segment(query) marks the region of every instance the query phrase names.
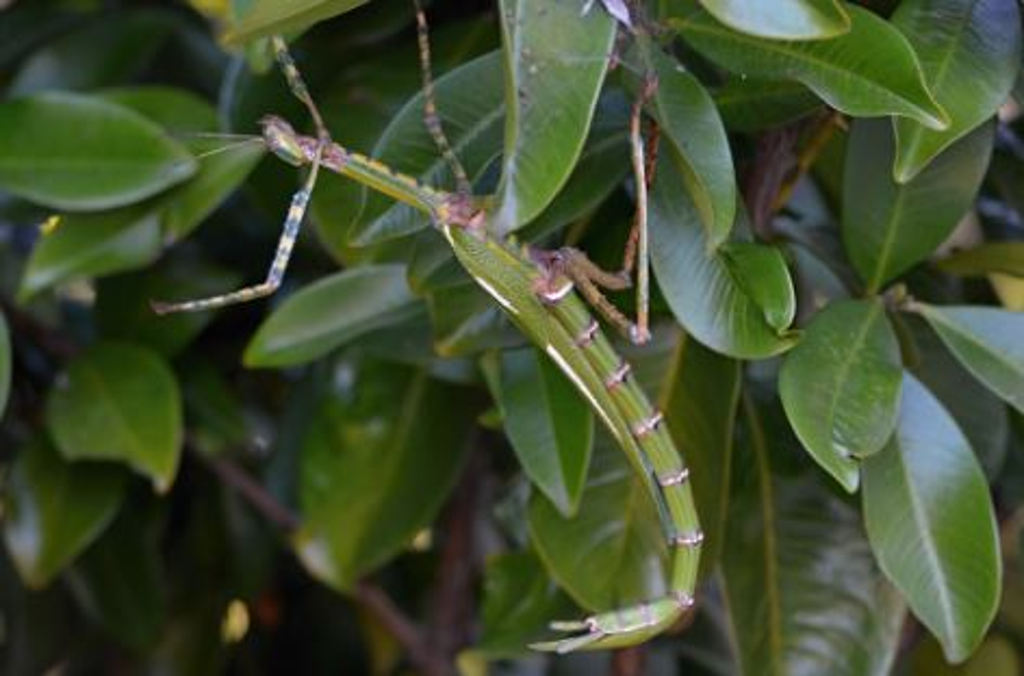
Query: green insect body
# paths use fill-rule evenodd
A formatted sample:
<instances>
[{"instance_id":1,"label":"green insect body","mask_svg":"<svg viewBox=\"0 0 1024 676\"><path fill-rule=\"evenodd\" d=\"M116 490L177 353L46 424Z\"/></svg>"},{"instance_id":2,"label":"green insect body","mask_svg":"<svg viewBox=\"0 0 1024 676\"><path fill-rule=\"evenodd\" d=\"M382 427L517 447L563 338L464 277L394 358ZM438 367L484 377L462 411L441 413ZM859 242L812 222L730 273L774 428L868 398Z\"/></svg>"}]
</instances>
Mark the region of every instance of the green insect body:
<instances>
[{"instance_id":1,"label":"green insect body","mask_svg":"<svg viewBox=\"0 0 1024 676\"><path fill-rule=\"evenodd\" d=\"M177 303L153 303L160 313L204 310L250 300L273 292L281 282L320 167L340 174L428 213L469 275L496 301L533 343L543 349L588 401L627 456L653 499L672 558L668 592L662 597L576 621L552 623L552 630L570 632L569 637L533 645L535 649L562 652L634 645L662 633L693 605L702 538L687 469L673 443L662 414L655 409L631 374L630 364L618 355L574 289L576 285L592 302L604 300L594 282L612 286L624 283L616 276L598 272L580 252L531 252L495 237L488 230L488 199L470 195L466 178L441 130L430 96L426 110L428 127L460 181L460 190L454 193L433 189L372 159L333 143L282 39L274 37L273 45L293 93L308 107L317 129L317 137L300 135L283 119L270 115L263 119L263 138L267 148L290 165L311 167L303 186L294 196L266 281L223 295ZM640 343L646 336L646 316L639 325L630 324L617 311L595 304L608 318ZM636 106L633 124L634 148L638 147L640 106ZM422 44L425 40L425 20L417 7ZM424 68L425 92L433 91L428 68Z\"/></svg>"},{"instance_id":2,"label":"green insect body","mask_svg":"<svg viewBox=\"0 0 1024 676\"><path fill-rule=\"evenodd\" d=\"M659 512L672 558L669 595L624 609L598 614L579 622L556 623L551 628L580 633L569 638L533 645L536 649L564 652L582 649L603 649L636 644L665 630L692 605L702 538L688 473L661 416L632 377L628 363L618 355L572 288L571 280L561 275L552 276L514 249L481 231L444 224L442 229L461 264L477 283L503 308L532 342L542 348L581 392L626 453L633 466L645 482Z\"/></svg>"}]
</instances>

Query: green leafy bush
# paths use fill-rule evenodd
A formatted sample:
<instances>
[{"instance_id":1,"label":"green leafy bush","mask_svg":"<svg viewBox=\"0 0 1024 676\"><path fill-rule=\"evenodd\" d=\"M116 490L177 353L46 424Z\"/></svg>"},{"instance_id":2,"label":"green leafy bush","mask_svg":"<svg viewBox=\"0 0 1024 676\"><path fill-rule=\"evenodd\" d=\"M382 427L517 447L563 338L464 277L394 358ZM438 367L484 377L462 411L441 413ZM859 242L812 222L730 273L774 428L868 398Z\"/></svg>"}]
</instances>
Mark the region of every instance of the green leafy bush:
<instances>
[{"instance_id":1,"label":"green leafy bush","mask_svg":"<svg viewBox=\"0 0 1024 676\"><path fill-rule=\"evenodd\" d=\"M695 608L652 642L610 653L541 657L526 646L552 636L547 624L664 595L670 560L655 501L602 423L604 411L581 395L462 267L427 215L322 168L283 288L267 300L203 313L156 316L149 303L217 295L264 278L291 197L307 174L265 152L258 120L272 113L309 132L309 117L274 64L268 36L284 34L335 141L439 189L455 190L453 174L426 127L414 11L407 0L241 0L166 6L37 0L0 10L0 413L4 554L0 559L0 663L5 674L34 674L65 664L71 672L299 673L539 673L863 674L1020 673L1024 635L1021 529L1024 522L1024 123L1019 116L1022 18L1016 0L778 0L738 3L715 0L438 2L429 8L437 111L485 211L490 232L544 249L577 246L605 269L618 269L638 204L647 207L654 341L621 349L684 455L704 534ZM631 108L642 103L644 144L630 143ZM617 290L610 300L633 313L633 293ZM646 183L632 160L646 155Z\"/></svg>"}]
</instances>

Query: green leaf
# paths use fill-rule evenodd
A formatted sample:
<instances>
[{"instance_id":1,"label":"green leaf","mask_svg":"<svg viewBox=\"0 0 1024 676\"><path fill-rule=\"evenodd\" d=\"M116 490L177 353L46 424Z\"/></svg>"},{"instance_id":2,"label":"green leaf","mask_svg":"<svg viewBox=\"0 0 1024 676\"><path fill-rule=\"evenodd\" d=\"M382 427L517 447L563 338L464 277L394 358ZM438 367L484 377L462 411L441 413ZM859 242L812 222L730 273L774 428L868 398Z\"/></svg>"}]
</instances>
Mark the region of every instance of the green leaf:
<instances>
[{"instance_id":1,"label":"green leaf","mask_svg":"<svg viewBox=\"0 0 1024 676\"><path fill-rule=\"evenodd\" d=\"M504 421L506 433L525 473L549 500L568 518L575 514L582 492L591 455L593 436L593 412L574 387L550 360L533 347L516 350L506 350L501 353L496 396Z\"/></svg>"},{"instance_id":2,"label":"green leaf","mask_svg":"<svg viewBox=\"0 0 1024 676\"><path fill-rule=\"evenodd\" d=\"M753 256L750 244L732 250L732 254L744 250L739 256L711 252L697 211L682 185L682 172L674 151L668 147L660 153L650 201L651 256L653 268L662 291L677 320L695 338L716 351L739 358L760 358L786 351L793 343L793 336L778 327L781 318L794 316L795 297L783 259L776 249L762 248ZM753 258L757 264L748 270L744 258Z\"/></svg>"},{"instance_id":3,"label":"green leaf","mask_svg":"<svg viewBox=\"0 0 1024 676\"><path fill-rule=\"evenodd\" d=\"M87 615L126 646L138 651L151 650L160 635L165 616L165 604L158 536L153 519L144 511L126 509L68 572L67 581L74 596Z\"/></svg>"},{"instance_id":4,"label":"green leaf","mask_svg":"<svg viewBox=\"0 0 1024 676\"><path fill-rule=\"evenodd\" d=\"M893 133L888 120L859 120L854 123L848 144L844 172L842 207L842 229L843 241L852 262L866 282L868 293L875 293L891 280L925 258L946 238L973 203L990 158L995 125L986 124L953 144L912 180L902 184L896 183L889 172L894 152Z\"/></svg>"},{"instance_id":5,"label":"green leaf","mask_svg":"<svg viewBox=\"0 0 1024 676\"><path fill-rule=\"evenodd\" d=\"M897 147L893 171L895 179L901 183L911 180L943 150L993 116L1009 95L1020 68L1021 42L1020 13L1018 3L1011 0L909 0L900 3L891 21L906 36L921 62L925 80L936 101L948 113L950 126L940 132L908 119L895 120Z\"/></svg>"},{"instance_id":6,"label":"green leaf","mask_svg":"<svg viewBox=\"0 0 1024 676\"><path fill-rule=\"evenodd\" d=\"M313 576L337 589L346 590L365 574L399 553L418 531L433 520L458 475L467 447L467 432L477 413L470 390L440 383L419 370L381 363L343 363L338 366L336 391L322 400L303 440L299 494L304 524L295 541L296 553Z\"/></svg>"},{"instance_id":7,"label":"green leaf","mask_svg":"<svg viewBox=\"0 0 1024 676\"><path fill-rule=\"evenodd\" d=\"M990 307L972 306L936 306L919 303L911 307L922 314L950 350L970 372L990 389L1018 410L1024 412L1024 340L1024 313L1012 312Z\"/></svg>"},{"instance_id":8,"label":"green leaf","mask_svg":"<svg viewBox=\"0 0 1024 676\"><path fill-rule=\"evenodd\" d=\"M1015 241L985 243L973 248L960 251L936 262L936 266L945 272L963 276L979 276L994 272L1008 274L1017 277L1024 277L1024 242Z\"/></svg>"},{"instance_id":9,"label":"green leaf","mask_svg":"<svg viewBox=\"0 0 1024 676\"><path fill-rule=\"evenodd\" d=\"M781 335L788 329L795 317L796 299L792 281L780 250L774 247L739 241L726 244L720 250L720 258L742 291L759 307L766 322Z\"/></svg>"},{"instance_id":10,"label":"green leaf","mask_svg":"<svg viewBox=\"0 0 1024 676\"><path fill-rule=\"evenodd\" d=\"M12 360L11 347L9 333L4 314L0 311L0 419L2 419L10 391L11 377L11 364Z\"/></svg>"},{"instance_id":11,"label":"green leaf","mask_svg":"<svg viewBox=\"0 0 1024 676\"><path fill-rule=\"evenodd\" d=\"M600 98L591 124L590 133L570 176L555 198L541 213L520 231L519 236L525 241L536 241L563 226L578 221L596 210L621 183L625 175L630 172L628 127L629 104L621 90L611 90Z\"/></svg>"},{"instance_id":12,"label":"green leaf","mask_svg":"<svg viewBox=\"0 0 1024 676\"><path fill-rule=\"evenodd\" d=\"M922 318L904 315L896 316L908 330L916 360L912 368L914 374L930 391L950 414L969 442L990 482L997 477L1006 459L1010 430L1008 410L1003 401L971 375L950 352L941 340Z\"/></svg>"},{"instance_id":13,"label":"green leaf","mask_svg":"<svg viewBox=\"0 0 1024 676\"><path fill-rule=\"evenodd\" d=\"M855 492L859 481L858 459L877 453L888 440L896 425L902 379L899 343L886 317L883 301L877 299L833 302L813 318L799 344L786 357L779 375L779 392L789 420L803 445L815 460L849 492Z\"/></svg>"},{"instance_id":14,"label":"green leaf","mask_svg":"<svg viewBox=\"0 0 1024 676\"><path fill-rule=\"evenodd\" d=\"M70 280L104 275L145 266L157 257L160 251L160 232L159 213L150 205L139 205L108 212L89 214L74 214L61 218L57 230L43 236L33 250L26 267L18 292L19 300L24 301L40 291Z\"/></svg>"},{"instance_id":15,"label":"green leaf","mask_svg":"<svg viewBox=\"0 0 1024 676\"><path fill-rule=\"evenodd\" d=\"M351 10L365 3L367 0L255 0L224 37L228 43L241 43L276 34L301 32L319 22Z\"/></svg>"},{"instance_id":16,"label":"green leaf","mask_svg":"<svg viewBox=\"0 0 1024 676\"><path fill-rule=\"evenodd\" d=\"M739 664L737 673L782 676L794 674L827 674L841 676L890 675L899 648L905 605L897 592L886 581L875 564L856 510L811 474L780 471L788 453L774 434L768 436L750 399L746 399L746 423L735 452L731 501L721 568L729 622Z\"/></svg>"},{"instance_id":17,"label":"green leaf","mask_svg":"<svg viewBox=\"0 0 1024 676\"><path fill-rule=\"evenodd\" d=\"M43 588L98 537L113 518L121 502L124 487L123 474L113 468L81 463L66 463L46 442L38 442L21 449L12 467L6 490L4 537L10 555L24 584L31 588Z\"/></svg>"},{"instance_id":18,"label":"green leaf","mask_svg":"<svg viewBox=\"0 0 1024 676\"><path fill-rule=\"evenodd\" d=\"M133 111L95 98L54 92L3 102L0 106L0 128L19 131L0 135L0 186L17 195L55 209L98 210L127 205L158 193L190 177L197 169L196 162L184 148L167 137L158 126Z\"/></svg>"},{"instance_id":19,"label":"green leaf","mask_svg":"<svg viewBox=\"0 0 1024 676\"><path fill-rule=\"evenodd\" d=\"M7 94L13 98L44 91L65 90L85 91L138 78L151 64L154 57L180 25L178 21L182 16L164 10L147 8L135 9L124 8L118 12L83 20L79 15L69 30L55 37L31 53L13 76ZM57 9L52 7L47 10L52 13Z\"/></svg>"},{"instance_id":20,"label":"green leaf","mask_svg":"<svg viewBox=\"0 0 1024 676\"><path fill-rule=\"evenodd\" d=\"M435 353L443 357L454 357L475 354L486 349L519 345L523 343L522 335L512 326L507 316L476 283L467 278L448 286L437 288L428 295L427 300L433 332Z\"/></svg>"},{"instance_id":21,"label":"green leaf","mask_svg":"<svg viewBox=\"0 0 1024 676\"><path fill-rule=\"evenodd\" d=\"M735 73L754 77L795 79L801 82L838 110L857 117L891 115L910 117L938 130L948 126L948 117L931 95L924 82L920 65L910 45L901 33L884 20L859 6L845 5L853 23L847 33L827 41L797 42L768 40L736 32L719 23L703 11L695 10L670 20L670 25L681 31L683 37L705 56Z\"/></svg>"},{"instance_id":22,"label":"green leaf","mask_svg":"<svg viewBox=\"0 0 1024 676\"><path fill-rule=\"evenodd\" d=\"M505 137L501 181L498 187L492 231L502 234L514 231L534 218L550 203L568 178L583 147L608 65L608 57L616 32L616 23L607 12L593 11L581 16L579 8L572 3L553 3L548 0L501 0L500 11L503 34L503 59L505 78Z\"/></svg>"},{"instance_id":23,"label":"green leaf","mask_svg":"<svg viewBox=\"0 0 1024 676\"><path fill-rule=\"evenodd\" d=\"M167 492L176 476L182 448L183 426L180 394L175 376L163 359L148 349L126 343L107 342L97 345L73 360L62 380L50 394L46 410L48 428L62 456L68 460L99 459L122 462L151 479L157 491Z\"/></svg>"},{"instance_id":24,"label":"green leaf","mask_svg":"<svg viewBox=\"0 0 1024 676\"><path fill-rule=\"evenodd\" d=\"M727 239L735 218L737 195L731 152L727 135L713 100L697 79L658 47L645 40L639 46L646 69L657 77L657 87L647 107L658 124L663 135L675 148L678 165L692 201L698 210L711 248L716 248Z\"/></svg>"},{"instance_id":25,"label":"green leaf","mask_svg":"<svg viewBox=\"0 0 1024 676\"><path fill-rule=\"evenodd\" d=\"M799 82L755 79L734 76L729 78L724 85L713 91L712 95L719 114L728 129L743 132L752 132L779 126L800 118L822 107L821 100Z\"/></svg>"},{"instance_id":26,"label":"green leaf","mask_svg":"<svg viewBox=\"0 0 1024 676\"><path fill-rule=\"evenodd\" d=\"M954 662L965 660L981 641L995 614L1000 594L1001 567L996 521L984 476L964 436L942 406L914 377L906 373L897 433L883 451L865 460L863 464L865 522L872 547L883 570L905 596L915 614L941 642L947 659Z\"/></svg>"},{"instance_id":27,"label":"green leaf","mask_svg":"<svg viewBox=\"0 0 1024 676\"><path fill-rule=\"evenodd\" d=\"M404 265L377 265L353 268L322 279L302 289L290 297L265 320L247 346L243 360L248 367L275 367L305 363L328 353L334 349L371 331L400 322L420 310L421 304L408 290Z\"/></svg>"},{"instance_id":28,"label":"green leaf","mask_svg":"<svg viewBox=\"0 0 1024 676\"><path fill-rule=\"evenodd\" d=\"M179 135L205 133L217 130L219 123L217 112L209 103L188 90L158 85L145 85L143 86L119 87L104 89L96 95L109 102L132 110L162 127L169 133Z\"/></svg>"},{"instance_id":29,"label":"green leaf","mask_svg":"<svg viewBox=\"0 0 1024 676\"><path fill-rule=\"evenodd\" d=\"M711 351L689 336L683 335L676 342L667 366L662 371L663 377L658 402L674 441L683 454L687 466L690 470L695 500L705 538L701 555L701 570L704 575L713 571L719 557L724 535L729 496L730 469L732 460L734 423L740 393L741 373L740 363Z\"/></svg>"},{"instance_id":30,"label":"green leaf","mask_svg":"<svg viewBox=\"0 0 1024 676\"><path fill-rule=\"evenodd\" d=\"M183 238L198 225L237 187L243 182L265 153L265 146L261 139L254 137L248 141L227 143L221 140L192 136L184 144L188 150L196 154L197 172L192 178L161 196L161 217L163 230L171 241ZM185 90L153 86L109 90L102 93L103 98L136 111L161 125L169 134L202 134L218 128L217 112L206 102Z\"/></svg>"},{"instance_id":31,"label":"green leaf","mask_svg":"<svg viewBox=\"0 0 1024 676\"><path fill-rule=\"evenodd\" d=\"M572 614L575 608L568 598L549 577L533 552L512 552L495 556L488 560L484 574L482 610L482 633L473 650L482 653L489 659L520 656L528 652L526 646L544 636L549 622Z\"/></svg>"},{"instance_id":32,"label":"green leaf","mask_svg":"<svg viewBox=\"0 0 1024 676\"><path fill-rule=\"evenodd\" d=\"M594 452L585 490L576 516L570 519L563 517L553 503L538 493L531 495L528 517L531 541L549 573L576 602L590 611L603 611L628 603L657 597L665 593L667 553L657 514L648 490L603 429L596 435Z\"/></svg>"},{"instance_id":33,"label":"green leaf","mask_svg":"<svg viewBox=\"0 0 1024 676\"><path fill-rule=\"evenodd\" d=\"M763 38L783 40L817 40L837 37L850 30L851 22L842 5L834 0L779 0L769 3L745 3L732 0L700 0L703 7L719 21L738 31Z\"/></svg>"},{"instance_id":34,"label":"green leaf","mask_svg":"<svg viewBox=\"0 0 1024 676\"><path fill-rule=\"evenodd\" d=\"M435 84L435 101L444 129L455 153L465 167L471 181L477 181L500 154L504 114L501 54L493 52L456 68L438 79ZM396 171L413 176L426 185L453 187L449 168L429 134L423 122L424 101L422 91L407 102L391 121L373 150L372 156ZM365 246L421 230L431 225L428 215L379 193L364 189L364 208L359 220L348 235L354 246Z\"/></svg>"}]
</instances>

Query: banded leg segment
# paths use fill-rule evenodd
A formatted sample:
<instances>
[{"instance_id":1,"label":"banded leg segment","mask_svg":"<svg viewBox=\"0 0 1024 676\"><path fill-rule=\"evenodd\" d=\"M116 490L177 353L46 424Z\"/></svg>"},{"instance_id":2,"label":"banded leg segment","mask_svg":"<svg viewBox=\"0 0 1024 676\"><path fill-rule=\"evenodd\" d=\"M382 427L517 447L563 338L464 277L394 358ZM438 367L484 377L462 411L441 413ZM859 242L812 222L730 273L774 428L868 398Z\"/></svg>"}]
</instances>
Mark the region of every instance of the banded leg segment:
<instances>
[{"instance_id":1,"label":"banded leg segment","mask_svg":"<svg viewBox=\"0 0 1024 676\"><path fill-rule=\"evenodd\" d=\"M151 308L158 314L201 311L249 301L272 294L280 286L298 235L318 173L325 145L320 144L305 183L293 196L272 263L264 282L221 295L176 303L167 303L159 301L151 301Z\"/></svg>"},{"instance_id":2,"label":"banded leg segment","mask_svg":"<svg viewBox=\"0 0 1024 676\"><path fill-rule=\"evenodd\" d=\"M285 41L280 36L274 35L272 39L272 44L279 66L284 74L292 94L304 104L309 112L313 121L318 138L322 141L330 137L321 114L311 96L303 78L287 48Z\"/></svg>"},{"instance_id":3,"label":"banded leg segment","mask_svg":"<svg viewBox=\"0 0 1024 676\"><path fill-rule=\"evenodd\" d=\"M443 129L436 103L434 84L432 75L429 31L425 13L420 0L413 0L416 16L417 30L424 98L424 123L434 142L451 169L456 182L456 189L459 195L467 196L471 194L472 188L466 172L454 151Z\"/></svg>"}]
</instances>

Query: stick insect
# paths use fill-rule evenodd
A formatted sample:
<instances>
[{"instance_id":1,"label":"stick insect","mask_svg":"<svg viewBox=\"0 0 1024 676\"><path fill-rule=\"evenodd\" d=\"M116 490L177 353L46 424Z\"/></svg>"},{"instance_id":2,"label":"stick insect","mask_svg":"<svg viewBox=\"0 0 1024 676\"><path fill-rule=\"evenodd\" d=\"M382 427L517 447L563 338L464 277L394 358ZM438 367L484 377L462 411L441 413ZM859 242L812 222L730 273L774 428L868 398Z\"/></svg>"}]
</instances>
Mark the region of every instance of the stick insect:
<instances>
[{"instance_id":1,"label":"stick insect","mask_svg":"<svg viewBox=\"0 0 1024 676\"><path fill-rule=\"evenodd\" d=\"M532 645L535 649L562 653L584 649L604 649L638 644L669 628L692 604L703 535L699 525L688 470L674 444L661 413L652 405L631 374L630 364L617 354L580 295L635 344L647 341L647 244L645 211L647 175L640 125L645 93L633 106L630 129L633 168L637 187L637 213L620 273L604 272L577 249L542 250L498 238L490 232L486 200L471 194L471 185L442 128L435 105L426 20L419 2L415 2L423 81L426 126L453 173L458 187L455 193L432 188L334 142L282 38L272 38L274 52L293 94L307 107L316 131L316 137L301 135L280 117L268 116L262 120L262 140L275 155L294 166L310 166L304 185L294 195L266 281L223 295L177 303L153 303L158 313L197 311L243 302L272 293L280 284L320 168L331 170L428 213L466 271L536 346L542 348L591 405L641 476L655 503L672 559L668 594L627 608L595 614L582 620L551 623L552 630L568 633L562 638ZM630 286L631 269L638 258L638 318L634 324L605 299L599 288L622 289Z\"/></svg>"}]
</instances>

